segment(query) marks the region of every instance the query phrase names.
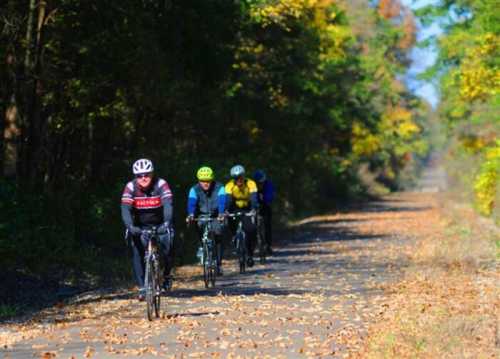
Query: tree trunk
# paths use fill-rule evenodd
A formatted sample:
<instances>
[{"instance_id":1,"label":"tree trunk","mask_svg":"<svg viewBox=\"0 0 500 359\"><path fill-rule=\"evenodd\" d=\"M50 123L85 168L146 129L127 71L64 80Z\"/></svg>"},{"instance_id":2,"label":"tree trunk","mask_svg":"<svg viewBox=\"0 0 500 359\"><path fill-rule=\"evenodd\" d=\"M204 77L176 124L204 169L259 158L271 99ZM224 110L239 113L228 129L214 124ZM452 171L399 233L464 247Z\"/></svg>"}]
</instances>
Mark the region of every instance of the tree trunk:
<instances>
[{"instance_id":1,"label":"tree trunk","mask_svg":"<svg viewBox=\"0 0 500 359\"><path fill-rule=\"evenodd\" d=\"M5 65L0 71L0 99L1 103L0 108L0 175L7 177L15 177L16 171L18 149L17 145L18 137L20 132L19 128L18 109L17 101L20 93L19 84L19 60L17 52L21 39L18 35L18 24L23 16L16 11L16 0L11 0L5 5L6 12L11 19L10 23L4 21L4 34L5 44L2 61Z\"/></svg>"},{"instance_id":2,"label":"tree trunk","mask_svg":"<svg viewBox=\"0 0 500 359\"><path fill-rule=\"evenodd\" d=\"M29 4L25 42L26 49L24 59L24 70L22 75L18 79L22 94L22 103L19 103L18 126L20 130L20 135L18 138L17 148L19 152L17 158L18 162L17 167L17 171L19 179L27 180L29 176L28 170L30 166L30 137L28 131L28 127L31 121L31 117L29 111L32 102L33 62L33 43L34 21L36 6L36 0L30 0Z\"/></svg>"},{"instance_id":3,"label":"tree trunk","mask_svg":"<svg viewBox=\"0 0 500 359\"><path fill-rule=\"evenodd\" d=\"M42 89L41 75L42 71L42 61L43 27L45 19L46 7L46 2L43 0L36 4L36 0L30 0L29 14L28 17L26 39L26 52L24 64L25 70L25 97L22 124L22 143L21 150L23 155L19 157L22 162L21 167L21 174L23 179L33 186L35 186L41 177L39 172L42 150L44 126L41 114L41 105L40 100ZM38 9L36 30L34 27L37 7Z\"/></svg>"}]
</instances>

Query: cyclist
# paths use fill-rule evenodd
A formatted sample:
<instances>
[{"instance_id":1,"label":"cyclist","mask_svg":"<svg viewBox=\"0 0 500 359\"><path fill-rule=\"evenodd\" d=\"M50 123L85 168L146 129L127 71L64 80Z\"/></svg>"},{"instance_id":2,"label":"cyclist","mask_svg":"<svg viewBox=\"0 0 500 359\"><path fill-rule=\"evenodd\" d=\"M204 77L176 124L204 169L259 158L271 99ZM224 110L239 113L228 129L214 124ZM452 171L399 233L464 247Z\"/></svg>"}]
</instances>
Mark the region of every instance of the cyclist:
<instances>
[{"instance_id":1,"label":"cyclist","mask_svg":"<svg viewBox=\"0 0 500 359\"><path fill-rule=\"evenodd\" d=\"M225 206L225 193L224 186L220 183L214 180L215 176L213 170L209 167L204 166L198 169L196 176L199 182L191 187L188 195L187 210L188 215L187 222L192 223L198 214L210 215L219 220L214 222L212 227L214 231L215 239L217 246L217 255L218 275L222 275L222 268L221 270L223 252L222 239L224 225L223 225ZM203 224L199 223L197 229L201 237L202 229Z\"/></svg>"},{"instance_id":2,"label":"cyclist","mask_svg":"<svg viewBox=\"0 0 500 359\"><path fill-rule=\"evenodd\" d=\"M272 255L272 209L271 205L274 198L274 192L275 192L273 184L264 171L259 169L253 173L253 178L257 184L258 192L259 208L259 212L263 218L267 251L269 255Z\"/></svg>"},{"instance_id":3,"label":"cyclist","mask_svg":"<svg viewBox=\"0 0 500 359\"><path fill-rule=\"evenodd\" d=\"M122 219L127 229L127 242L131 245L134 276L139 287L139 300L144 300L144 261L145 249L147 244L145 239L142 235L142 230L156 226L159 234L160 248L165 263L163 276L164 280L162 286L163 290L168 290L171 285L170 273L173 261L172 255L173 243L172 212L172 193L168 184L164 179L155 176L152 160L142 158L134 162L132 168L135 179L127 183L123 191L121 202L121 211Z\"/></svg>"},{"instance_id":4,"label":"cyclist","mask_svg":"<svg viewBox=\"0 0 500 359\"><path fill-rule=\"evenodd\" d=\"M231 168L230 173L232 179L225 185L227 204L226 206L230 212L239 211L255 214L258 208L257 187L255 182L251 179L245 177L245 168L241 165L236 165ZM248 267L252 267L254 263L253 254L256 242L256 232L255 217L243 216L241 220L248 239L247 244L248 257L247 262ZM233 219L230 223L229 227L233 235L235 235L237 228L237 222Z\"/></svg>"}]
</instances>

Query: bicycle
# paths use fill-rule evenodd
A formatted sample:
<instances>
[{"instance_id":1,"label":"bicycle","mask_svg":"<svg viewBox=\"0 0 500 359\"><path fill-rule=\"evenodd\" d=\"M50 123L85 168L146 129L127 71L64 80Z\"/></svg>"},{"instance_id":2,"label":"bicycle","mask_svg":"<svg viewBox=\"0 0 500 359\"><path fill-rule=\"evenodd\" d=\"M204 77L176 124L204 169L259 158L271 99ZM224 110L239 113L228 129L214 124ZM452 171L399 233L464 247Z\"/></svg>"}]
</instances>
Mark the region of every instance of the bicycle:
<instances>
[{"instance_id":1,"label":"bicycle","mask_svg":"<svg viewBox=\"0 0 500 359\"><path fill-rule=\"evenodd\" d=\"M203 225L202 242L202 260L205 288L209 288L210 284L213 288L215 286L216 276L219 270L219 267L217 259L217 245L215 241L214 234L212 227L212 224L215 219L209 215L200 215L193 220Z\"/></svg>"},{"instance_id":2,"label":"bicycle","mask_svg":"<svg viewBox=\"0 0 500 359\"><path fill-rule=\"evenodd\" d=\"M153 311L156 318L160 317L161 288L161 284L163 264L161 259L161 255L159 249L159 236L157 227L152 227L142 231L143 238L147 240L147 246L144 258L145 262L145 276L144 280L146 305L147 305L147 317L150 322L153 318Z\"/></svg>"},{"instance_id":3,"label":"bicycle","mask_svg":"<svg viewBox=\"0 0 500 359\"><path fill-rule=\"evenodd\" d=\"M239 268L240 274L245 273L246 269L246 263L248 255L247 250L247 240L245 230L244 232L243 227L242 216L248 216L253 217L255 213L248 212L239 211L230 213L226 216L233 218L238 219L238 223L236 232L234 238L235 245L239 263Z\"/></svg>"}]
</instances>

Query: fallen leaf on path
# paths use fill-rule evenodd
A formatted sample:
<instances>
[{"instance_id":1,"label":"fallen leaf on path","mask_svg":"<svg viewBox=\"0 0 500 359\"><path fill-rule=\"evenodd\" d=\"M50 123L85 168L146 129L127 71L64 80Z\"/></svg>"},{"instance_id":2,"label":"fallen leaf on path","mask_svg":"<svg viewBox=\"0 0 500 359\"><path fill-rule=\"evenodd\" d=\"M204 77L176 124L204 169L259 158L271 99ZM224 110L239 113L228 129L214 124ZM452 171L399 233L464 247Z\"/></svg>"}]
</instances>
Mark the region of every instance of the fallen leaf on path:
<instances>
[{"instance_id":1,"label":"fallen leaf on path","mask_svg":"<svg viewBox=\"0 0 500 359\"><path fill-rule=\"evenodd\" d=\"M94 355L95 351L95 349L91 347L87 347L85 352L84 355L86 358L90 358Z\"/></svg>"}]
</instances>

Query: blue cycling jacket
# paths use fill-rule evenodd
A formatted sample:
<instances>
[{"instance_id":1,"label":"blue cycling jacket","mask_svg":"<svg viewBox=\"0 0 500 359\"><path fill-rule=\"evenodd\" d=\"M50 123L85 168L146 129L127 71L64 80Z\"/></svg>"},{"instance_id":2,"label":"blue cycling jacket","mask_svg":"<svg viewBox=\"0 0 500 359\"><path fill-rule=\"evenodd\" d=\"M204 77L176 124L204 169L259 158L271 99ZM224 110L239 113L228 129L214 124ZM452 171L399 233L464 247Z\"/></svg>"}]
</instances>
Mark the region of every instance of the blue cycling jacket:
<instances>
[{"instance_id":1,"label":"blue cycling jacket","mask_svg":"<svg viewBox=\"0 0 500 359\"><path fill-rule=\"evenodd\" d=\"M273 183L270 180L265 180L261 189L259 187L259 202L270 206L274 198L275 190Z\"/></svg>"},{"instance_id":2,"label":"blue cycling jacket","mask_svg":"<svg viewBox=\"0 0 500 359\"><path fill-rule=\"evenodd\" d=\"M190 190L188 196L187 211L188 215L205 214L216 215L224 212L226 203L225 188L220 182L213 182L207 191L204 191L199 184L194 185Z\"/></svg>"}]
</instances>

